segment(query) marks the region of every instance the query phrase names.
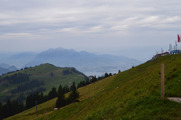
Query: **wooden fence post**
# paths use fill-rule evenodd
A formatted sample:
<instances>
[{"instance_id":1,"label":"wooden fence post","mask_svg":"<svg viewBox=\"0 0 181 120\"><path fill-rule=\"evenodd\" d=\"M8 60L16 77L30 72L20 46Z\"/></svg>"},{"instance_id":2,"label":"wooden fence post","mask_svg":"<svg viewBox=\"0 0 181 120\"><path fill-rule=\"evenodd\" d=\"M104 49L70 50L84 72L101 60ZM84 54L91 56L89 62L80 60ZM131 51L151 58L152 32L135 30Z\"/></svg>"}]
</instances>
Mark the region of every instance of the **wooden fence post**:
<instances>
[{"instance_id":1,"label":"wooden fence post","mask_svg":"<svg viewBox=\"0 0 181 120\"><path fill-rule=\"evenodd\" d=\"M164 84L164 64L161 64L161 100L164 100L165 91Z\"/></svg>"}]
</instances>

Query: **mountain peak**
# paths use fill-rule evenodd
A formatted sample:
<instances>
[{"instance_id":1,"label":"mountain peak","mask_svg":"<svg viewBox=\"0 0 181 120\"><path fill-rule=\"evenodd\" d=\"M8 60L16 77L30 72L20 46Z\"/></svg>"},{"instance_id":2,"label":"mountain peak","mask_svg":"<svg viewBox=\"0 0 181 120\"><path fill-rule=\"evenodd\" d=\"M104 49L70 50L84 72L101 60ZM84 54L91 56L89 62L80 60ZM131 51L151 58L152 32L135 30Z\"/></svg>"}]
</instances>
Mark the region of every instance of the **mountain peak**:
<instances>
[{"instance_id":1,"label":"mountain peak","mask_svg":"<svg viewBox=\"0 0 181 120\"><path fill-rule=\"evenodd\" d=\"M26 66L33 66L44 63L49 63L53 64L57 66L64 67L74 67L87 75L102 75L106 72L114 73L118 73L116 72L121 69L122 71L128 69L141 63L140 61L133 59L129 59L131 58L117 56L111 55L98 55L84 51L81 51L79 52L72 49L66 49L59 47L61 48L50 49L42 52L35 57L32 61L25 65Z\"/></svg>"}]
</instances>

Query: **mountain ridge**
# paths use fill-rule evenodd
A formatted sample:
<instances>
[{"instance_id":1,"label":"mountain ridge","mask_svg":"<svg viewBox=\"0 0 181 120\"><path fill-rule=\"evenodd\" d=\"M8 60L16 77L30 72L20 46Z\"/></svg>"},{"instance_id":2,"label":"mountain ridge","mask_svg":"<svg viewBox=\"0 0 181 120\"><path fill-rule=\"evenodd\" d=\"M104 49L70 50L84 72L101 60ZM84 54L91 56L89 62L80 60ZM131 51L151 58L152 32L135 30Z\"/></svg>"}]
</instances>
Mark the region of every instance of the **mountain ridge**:
<instances>
[{"instance_id":1,"label":"mountain ridge","mask_svg":"<svg viewBox=\"0 0 181 120\"><path fill-rule=\"evenodd\" d=\"M119 69L124 70L128 69L141 63L140 61L133 59L128 58L126 57L110 55L98 55L84 51L78 52L72 49L68 50L70 49L56 48L58 49L50 49L46 51L42 52L36 56L34 60L33 60L24 66L33 66L39 64L48 62L49 63L55 64L56 66L67 67L74 67L80 71L88 75L94 75L94 73L99 73L96 75L101 75L105 73L106 72L116 73ZM102 69L102 71L101 71L98 69ZM106 70L105 68L106 66Z\"/></svg>"},{"instance_id":2,"label":"mountain ridge","mask_svg":"<svg viewBox=\"0 0 181 120\"><path fill-rule=\"evenodd\" d=\"M7 64L3 63L1 63L0 66L0 75L5 74L9 72L12 72L17 70L17 68L13 65L11 66Z\"/></svg>"},{"instance_id":3,"label":"mountain ridge","mask_svg":"<svg viewBox=\"0 0 181 120\"><path fill-rule=\"evenodd\" d=\"M122 56L118 56L106 54L98 54L92 53L85 51L80 51L80 52L73 49L65 49L60 47L53 49L53 48L43 51L39 53L29 52L16 53L8 54L0 54L1 58L0 59L1 63L5 63L7 64L16 66L19 69L26 67L34 66L37 65L45 63L50 63L60 67L74 67L87 75L96 75L100 76L104 74L106 72L113 73L117 73L119 69L120 70L123 71L128 69L141 63L143 63L141 61L134 59L129 58Z\"/></svg>"}]
</instances>

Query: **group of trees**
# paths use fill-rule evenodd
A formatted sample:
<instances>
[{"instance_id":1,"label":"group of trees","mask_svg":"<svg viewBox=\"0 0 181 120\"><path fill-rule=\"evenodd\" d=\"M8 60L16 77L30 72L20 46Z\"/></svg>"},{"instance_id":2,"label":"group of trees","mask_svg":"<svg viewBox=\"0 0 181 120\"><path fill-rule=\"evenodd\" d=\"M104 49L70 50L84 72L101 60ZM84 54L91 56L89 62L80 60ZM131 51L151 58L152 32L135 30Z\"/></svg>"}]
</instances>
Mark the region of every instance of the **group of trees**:
<instances>
[{"instance_id":1,"label":"group of trees","mask_svg":"<svg viewBox=\"0 0 181 120\"><path fill-rule=\"evenodd\" d=\"M16 84L18 85L14 88L10 90L11 94L11 96L7 96L2 99L5 99L1 101L6 101L10 99L19 94L19 97L17 99L18 101L22 101L26 100L27 93L29 96L29 94L33 94L37 92L42 92L46 90L43 86L44 84L44 82L39 80L33 79L32 81L30 78L31 74L24 73L18 72L19 73L15 73L11 75L4 75L0 76L0 81L1 85L6 86L4 87L9 87L7 86Z\"/></svg>"},{"instance_id":2,"label":"group of trees","mask_svg":"<svg viewBox=\"0 0 181 120\"><path fill-rule=\"evenodd\" d=\"M11 90L11 94L14 94L22 92L33 89L34 88L38 87L45 84L44 83L43 81L36 80L32 80L30 81L29 81L23 84L18 85L15 89ZM40 92L45 91L45 89L44 89Z\"/></svg>"},{"instance_id":3,"label":"group of trees","mask_svg":"<svg viewBox=\"0 0 181 120\"><path fill-rule=\"evenodd\" d=\"M43 95L42 91L41 93L36 92L38 93L36 93L32 94L28 96L27 95L26 102L26 109L28 109L36 105L36 101L38 105L39 104L40 104L54 98L58 97L59 92L59 88L58 91L58 93L55 87L54 87L49 91L48 95ZM68 86L64 86L62 89L62 90L64 93L64 94L70 91L70 88Z\"/></svg>"},{"instance_id":4,"label":"group of trees","mask_svg":"<svg viewBox=\"0 0 181 120\"><path fill-rule=\"evenodd\" d=\"M66 99L64 94L66 93L65 89L63 89L61 85L59 86L57 96L58 98L56 102L56 107L59 108L71 103L75 101L77 101L75 100L79 97L79 93L77 92L77 88L85 86L92 83L105 78L113 75L111 74L113 73L105 73L105 75L97 78L96 76L92 76L91 79L87 80L80 81L77 86L76 88L76 86L74 82L73 83L71 87L70 88L70 94L68 98L67 97Z\"/></svg>"},{"instance_id":5,"label":"group of trees","mask_svg":"<svg viewBox=\"0 0 181 120\"><path fill-rule=\"evenodd\" d=\"M30 95L26 98L26 104L25 108L28 109L36 105L36 101L38 105L39 104L40 104L49 100L57 97L58 98L56 103L56 107L59 108L66 105L71 103L75 101L78 97L79 95L77 91L77 87L76 86L74 81L73 83L70 87L70 88L67 86L62 87L61 84L58 89L58 92L54 86L49 93L47 94L49 95L43 95L43 93L37 93ZM70 92L70 94L68 98L65 98L64 94Z\"/></svg>"},{"instance_id":6,"label":"group of trees","mask_svg":"<svg viewBox=\"0 0 181 120\"><path fill-rule=\"evenodd\" d=\"M6 104L4 104L0 103L0 120L4 119L5 118L13 115L23 111L24 110L25 110L24 104L20 102L8 100Z\"/></svg>"},{"instance_id":7,"label":"group of trees","mask_svg":"<svg viewBox=\"0 0 181 120\"><path fill-rule=\"evenodd\" d=\"M51 90L52 91L49 91L48 95L43 95L42 91L41 93L39 93L37 92L29 95L29 96L26 97L26 100L25 105L21 102L18 100L12 100L14 101L9 100L4 104L0 103L0 120L13 115L18 113L35 106L37 104L35 103L40 104L54 98L58 97L58 100L60 100L60 96L62 96L61 90L63 93L63 95L68 92L71 91L70 96L68 99L63 99L63 106L64 106L70 103L75 100L78 96L78 94L76 91L75 93L76 87L74 82L70 88L68 86L60 87L61 85L59 87L58 92L54 86ZM61 103L59 104L62 104L62 100L61 99ZM60 105L61 108L62 105ZM76 92L76 96L75 94ZM58 103L57 104L58 106Z\"/></svg>"},{"instance_id":8,"label":"group of trees","mask_svg":"<svg viewBox=\"0 0 181 120\"><path fill-rule=\"evenodd\" d=\"M77 88L85 86L92 83L110 76L112 76L112 74L110 73L105 73L105 75L97 78L98 77L94 76L90 79L88 80L80 81L76 87L75 83L74 81L70 87L67 86L67 85L63 87L60 85L57 92L57 90L54 86L48 94L49 95L43 95L42 91L41 93L36 92L38 93L30 94L30 95L26 97L26 103L25 106L22 102L18 101L14 101L8 100L7 103L4 104L0 103L0 120L18 113L30 108L36 105L36 104L40 104L56 97L57 97L56 106L58 108L62 107L76 101L79 96L79 93L77 92ZM65 97L65 93L67 93L70 92L69 96L66 99ZM25 75L21 74L24 76L20 78L27 78L30 76L26 75ZM20 81L15 81L18 82ZM19 76L18 74L17 76ZM8 79L10 79L9 77Z\"/></svg>"},{"instance_id":9,"label":"group of trees","mask_svg":"<svg viewBox=\"0 0 181 120\"><path fill-rule=\"evenodd\" d=\"M28 109L35 106L37 101L38 104L40 104L47 101L47 97L42 94L44 93L34 93L36 94L32 94L28 96L27 96L26 100L26 104L25 108Z\"/></svg>"},{"instance_id":10,"label":"group of trees","mask_svg":"<svg viewBox=\"0 0 181 120\"><path fill-rule=\"evenodd\" d=\"M2 78L1 79L0 77L1 81L5 81L5 80L9 82L7 83L14 84L25 82L30 80L29 77L30 75L29 74L21 73L16 73L16 74L9 76L7 75L6 77Z\"/></svg>"},{"instance_id":11,"label":"group of trees","mask_svg":"<svg viewBox=\"0 0 181 120\"><path fill-rule=\"evenodd\" d=\"M110 74L106 73L102 76L96 77L97 76L92 76L91 79L89 78L90 79L85 81L85 80L79 82L77 86L79 88L87 85L95 82L103 79L107 77L113 76L112 75L112 73L108 73ZM120 70L119 71L120 73Z\"/></svg>"},{"instance_id":12,"label":"group of trees","mask_svg":"<svg viewBox=\"0 0 181 120\"><path fill-rule=\"evenodd\" d=\"M66 91L65 92L61 85L59 86L57 96L58 98L56 102L56 107L59 108L71 103L75 101L77 101L75 100L79 97L79 93L77 92L77 88L74 82L73 83L70 88L70 93L68 99L67 97L66 99L64 93L65 95Z\"/></svg>"}]
</instances>

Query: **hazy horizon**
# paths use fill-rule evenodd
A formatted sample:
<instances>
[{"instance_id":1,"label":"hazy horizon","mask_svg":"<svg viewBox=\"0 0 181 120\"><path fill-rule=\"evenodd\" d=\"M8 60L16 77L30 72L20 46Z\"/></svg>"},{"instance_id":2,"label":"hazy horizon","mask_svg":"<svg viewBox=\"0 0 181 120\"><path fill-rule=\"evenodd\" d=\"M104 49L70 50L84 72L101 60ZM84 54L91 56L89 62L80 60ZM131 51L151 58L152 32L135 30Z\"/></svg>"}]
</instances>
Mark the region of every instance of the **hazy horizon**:
<instances>
[{"instance_id":1,"label":"hazy horizon","mask_svg":"<svg viewBox=\"0 0 181 120\"><path fill-rule=\"evenodd\" d=\"M177 34L180 34L181 18L181 6L180 8L181 1L177 0L172 1L166 0L162 0L158 1L154 0L129 0L125 1L121 0L102 0L98 1L94 0L86 0L88 1L79 0L75 1L71 0L64 1L56 0L2 0L0 3L0 28L1 26L0 35L0 49L1 53L22 52L41 52L51 48L62 47L66 49L74 49L78 51L85 51L98 54L110 54L120 56L124 56L137 59L143 61L149 60L157 51L161 51L161 47L165 51L167 51L170 43L174 44L177 39Z\"/></svg>"}]
</instances>

